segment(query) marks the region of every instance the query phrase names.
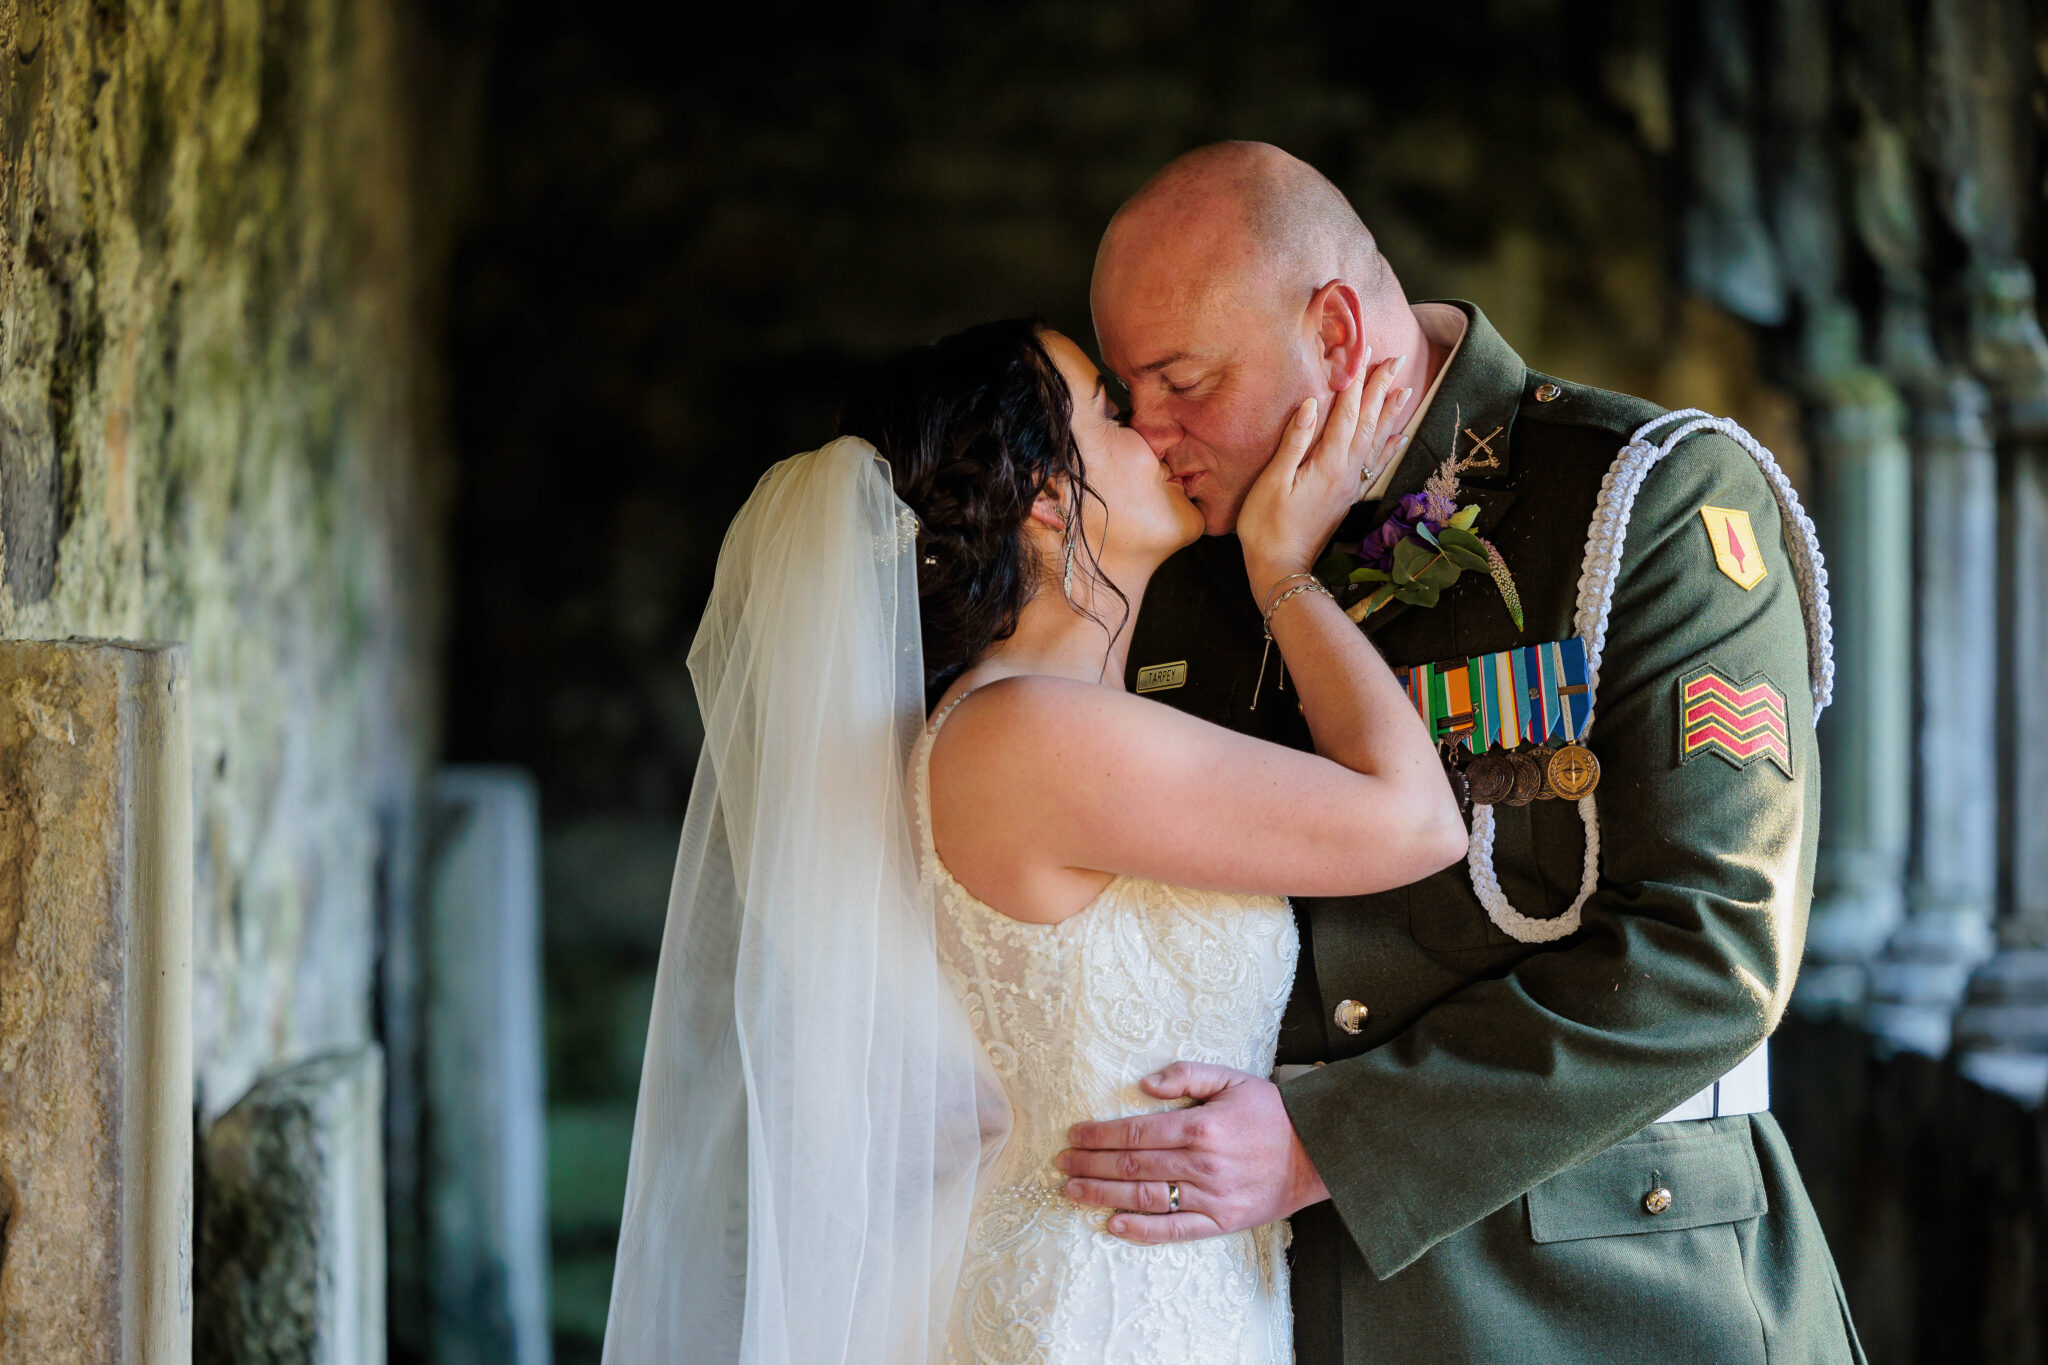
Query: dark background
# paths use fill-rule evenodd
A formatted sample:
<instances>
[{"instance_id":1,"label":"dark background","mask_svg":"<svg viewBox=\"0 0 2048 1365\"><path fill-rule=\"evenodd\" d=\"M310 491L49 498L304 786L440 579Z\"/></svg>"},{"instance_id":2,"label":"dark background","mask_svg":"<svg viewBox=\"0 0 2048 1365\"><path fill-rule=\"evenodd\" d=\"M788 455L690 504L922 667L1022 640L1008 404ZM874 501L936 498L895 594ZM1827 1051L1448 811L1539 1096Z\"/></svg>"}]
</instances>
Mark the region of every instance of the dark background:
<instances>
[{"instance_id":1,"label":"dark background","mask_svg":"<svg viewBox=\"0 0 2048 1365\"><path fill-rule=\"evenodd\" d=\"M768 463L829 439L839 401L866 368L899 349L987 317L1036 311L1092 348L1085 293L1097 236L1118 203L1178 151L1227 136L1269 139L1310 160L1351 194L1415 296L1473 296L1536 364L1641 390L1658 388L1686 330L1667 266L1670 121L1652 51L1663 41L1656 6L1521 2L1420 7L1256 3L752 6L726 11L719 35L638 11L510 6L502 17L478 202L489 207L456 261L450 353L464 476L456 518L452 756L518 760L540 773L553 812L678 810L688 787L692 717L679 672L723 526Z\"/></svg>"}]
</instances>

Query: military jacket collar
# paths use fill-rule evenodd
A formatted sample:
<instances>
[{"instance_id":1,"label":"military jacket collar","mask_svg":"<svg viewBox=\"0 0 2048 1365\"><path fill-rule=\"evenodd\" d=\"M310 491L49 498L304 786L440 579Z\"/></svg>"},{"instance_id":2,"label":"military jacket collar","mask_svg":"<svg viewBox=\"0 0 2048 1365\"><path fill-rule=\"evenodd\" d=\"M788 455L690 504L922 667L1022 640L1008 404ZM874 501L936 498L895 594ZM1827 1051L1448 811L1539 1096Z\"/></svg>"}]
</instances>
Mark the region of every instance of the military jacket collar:
<instances>
[{"instance_id":1,"label":"military jacket collar","mask_svg":"<svg viewBox=\"0 0 2048 1365\"><path fill-rule=\"evenodd\" d=\"M1527 367L1474 303L1445 300L1468 315L1468 332L1447 366L1422 424L1383 496L1374 504L1359 503L1341 524L1334 540L1353 543L1371 532L1395 510L1403 497L1419 491L1448 456L1472 461L1461 475L1461 501L1480 507L1473 530L1482 536L1503 517L1515 500L1514 425L1527 375ZM1370 627L1376 629L1407 609L1394 602L1374 614Z\"/></svg>"}]
</instances>

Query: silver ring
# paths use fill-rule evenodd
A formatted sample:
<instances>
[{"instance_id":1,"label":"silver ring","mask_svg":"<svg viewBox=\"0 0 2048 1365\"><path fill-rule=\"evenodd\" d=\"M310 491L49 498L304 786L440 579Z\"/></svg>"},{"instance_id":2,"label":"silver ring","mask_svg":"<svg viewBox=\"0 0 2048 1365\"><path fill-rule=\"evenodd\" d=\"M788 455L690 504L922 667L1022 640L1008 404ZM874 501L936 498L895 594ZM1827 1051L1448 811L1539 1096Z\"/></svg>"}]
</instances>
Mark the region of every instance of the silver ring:
<instances>
[{"instance_id":1,"label":"silver ring","mask_svg":"<svg viewBox=\"0 0 2048 1365\"><path fill-rule=\"evenodd\" d=\"M1181 1199L1180 1186L1178 1182L1167 1181L1168 1213L1175 1213L1179 1211Z\"/></svg>"}]
</instances>

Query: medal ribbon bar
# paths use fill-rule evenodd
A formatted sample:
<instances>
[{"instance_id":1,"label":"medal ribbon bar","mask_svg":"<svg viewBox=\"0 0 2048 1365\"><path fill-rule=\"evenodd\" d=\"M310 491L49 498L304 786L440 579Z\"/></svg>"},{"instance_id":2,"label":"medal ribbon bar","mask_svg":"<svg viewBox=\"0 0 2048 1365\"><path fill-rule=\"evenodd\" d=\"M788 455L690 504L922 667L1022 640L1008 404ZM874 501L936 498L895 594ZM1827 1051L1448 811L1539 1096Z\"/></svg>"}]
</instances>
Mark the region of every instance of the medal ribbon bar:
<instances>
[{"instance_id":1,"label":"medal ribbon bar","mask_svg":"<svg viewBox=\"0 0 2048 1365\"><path fill-rule=\"evenodd\" d=\"M1560 641L1397 670L1396 675L1436 740L1459 740L1475 755L1496 747L1513 749L1558 741L1575 742L1582 737L1590 707L1584 642L1575 636Z\"/></svg>"}]
</instances>

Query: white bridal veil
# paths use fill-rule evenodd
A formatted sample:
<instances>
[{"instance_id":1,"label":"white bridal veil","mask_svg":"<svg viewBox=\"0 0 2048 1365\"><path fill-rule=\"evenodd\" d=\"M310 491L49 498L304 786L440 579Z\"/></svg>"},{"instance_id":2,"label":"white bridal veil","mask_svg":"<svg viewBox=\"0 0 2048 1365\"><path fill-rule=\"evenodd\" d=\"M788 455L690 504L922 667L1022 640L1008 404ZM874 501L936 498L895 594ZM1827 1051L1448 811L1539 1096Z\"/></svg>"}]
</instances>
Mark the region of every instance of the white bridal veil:
<instances>
[{"instance_id":1,"label":"white bridal veil","mask_svg":"<svg viewBox=\"0 0 2048 1365\"><path fill-rule=\"evenodd\" d=\"M871 1365L937 1358L987 1127L992 1145L1007 1115L977 1076L979 1050L935 957L933 908L920 881L908 803L907 766L925 718L913 517L894 495L886 466L866 442L846 438L771 468L730 527L689 662L705 730L671 893L647 1041L603 1365Z\"/></svg>"}]
</instances>

